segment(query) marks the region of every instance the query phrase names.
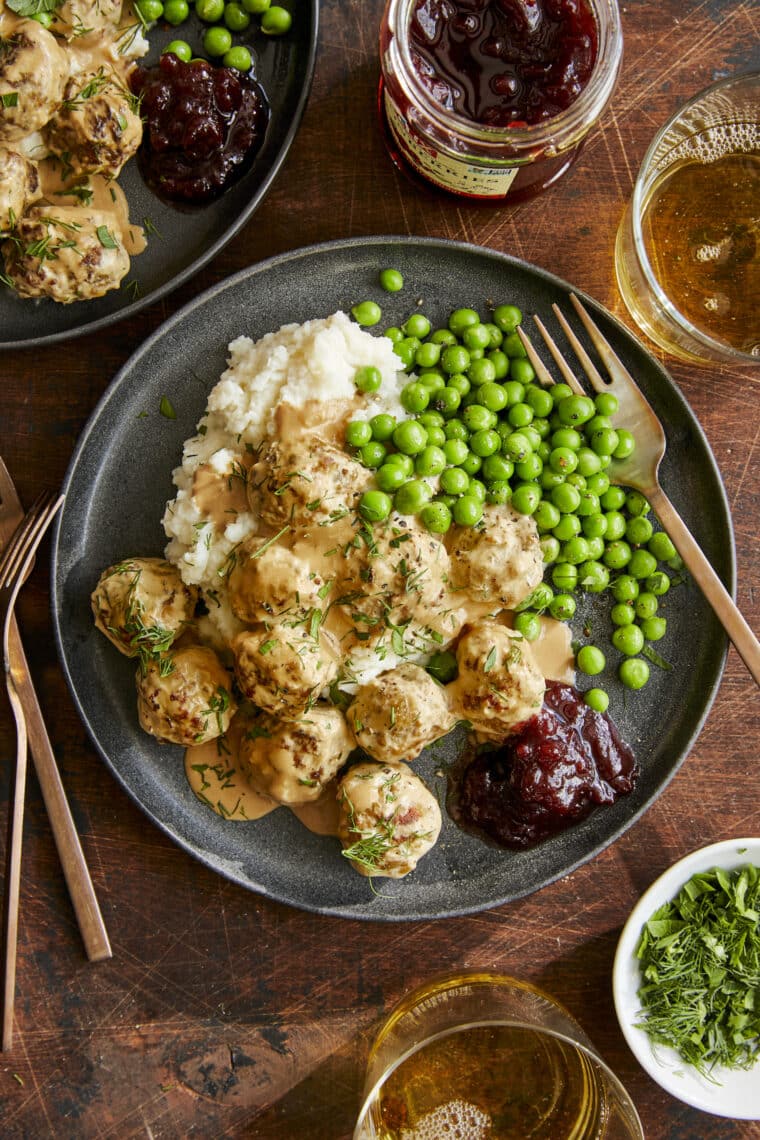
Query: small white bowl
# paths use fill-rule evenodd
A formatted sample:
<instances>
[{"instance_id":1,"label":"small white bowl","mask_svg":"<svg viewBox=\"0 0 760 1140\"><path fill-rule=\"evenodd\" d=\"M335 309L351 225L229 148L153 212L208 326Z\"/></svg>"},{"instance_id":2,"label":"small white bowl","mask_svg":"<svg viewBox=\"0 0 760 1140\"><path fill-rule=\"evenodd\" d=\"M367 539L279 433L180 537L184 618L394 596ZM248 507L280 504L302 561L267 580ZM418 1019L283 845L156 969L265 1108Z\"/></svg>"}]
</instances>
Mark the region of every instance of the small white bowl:
<instances>
[{"instance_id":1,"label":"small white bowl","mask_svg":"<svg viewBox=\"0 0 760 1140\"><path fill-rule=\"evenodd\" d=\"M635 953L643 926L653 912L676 896L681 888L694 874L718 867L729 870L748 864L760 865L760 838L744 838L720 842L695 851L675 864L659 877L642 896L627 920L618 943L613 970L613 994L617 1016L628 1045L641 1065L654 1081L676 1098L700 1110L728 1118L754 1120L760 1119L760 1060L749 1070L713 1069L710 1080L703 1077L671 1048L653 1044L646 1033L634 1024L640 1020L640 1004L637 993L641 983L640 967Z\"/></svg>"}]
</instances>

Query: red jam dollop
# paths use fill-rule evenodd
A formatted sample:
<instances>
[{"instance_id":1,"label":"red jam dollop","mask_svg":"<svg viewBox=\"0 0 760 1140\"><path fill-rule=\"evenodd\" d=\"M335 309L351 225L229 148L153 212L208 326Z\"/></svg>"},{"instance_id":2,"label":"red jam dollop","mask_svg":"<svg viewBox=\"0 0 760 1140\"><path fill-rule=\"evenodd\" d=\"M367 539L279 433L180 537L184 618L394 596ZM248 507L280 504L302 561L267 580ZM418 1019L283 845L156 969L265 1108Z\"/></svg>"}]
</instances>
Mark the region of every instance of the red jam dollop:
<instances>
[{"instance_id":1,"label":"red jam dollop","mask_svg":"<svg viewBox=\"0 0 760 1140\"><path fill-rule=\"evenodd\" d=\"M252 77L234 69L214 66L202 60L185 63L171 53L163 53L156 67L135 69L130 78L132 91L141 98L141 112L145 126L143 140L138 153L138 164L146 182L160 197L189 204L204 203L216 198L248 169L263 140L269 116L268 106L262 89Z\"/></svg>"},{"instance_id":2,"label":"red jam dollop","mask_svg":"<svg viewBox=\"0 0 760 1140\"><path fill-rule=\"evenodd\" d=\"M575 101L589 81L597 53L598 39L594 16L586 0L416 0L409 33L413 67L435 101L448 110L482 125L498 127L523 126L538 123L557 115Z\"/></svg>"},{"instance_id":3,"label":"red jam dollop","mask_svg":"<svg viewBox=\"0 0 760 1140\"><path fill-rule=\"evenodd\" d=\"M541 709L499 747L480 750L455 775L448 809L457 823L508 848L525 849L584 818L597 805L610 803L633 790L639 771L631 748L624 743L610 718L589 708L576 688L563 682L549 681Z\"/></svg>"}]
</instances>

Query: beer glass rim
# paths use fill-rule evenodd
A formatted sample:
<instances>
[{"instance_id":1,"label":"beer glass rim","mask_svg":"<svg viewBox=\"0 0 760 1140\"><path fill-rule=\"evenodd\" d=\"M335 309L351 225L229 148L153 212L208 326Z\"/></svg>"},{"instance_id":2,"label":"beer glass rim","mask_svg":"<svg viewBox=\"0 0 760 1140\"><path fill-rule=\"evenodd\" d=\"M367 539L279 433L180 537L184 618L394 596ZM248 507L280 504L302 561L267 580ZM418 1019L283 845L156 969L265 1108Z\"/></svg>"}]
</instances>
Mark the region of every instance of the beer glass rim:
<instances>
[{"instance_id":1,"label":"beer glass rim","mask_svg":"<svg viewBox=\"0 0 760 1140\"><path fill-rule=\"evenodd\" d=\"M710 336L698 328L682 313L664 291L653 269L645 244L642 223L646 198L651 186L650 178L653 162L663 139L678 121L698 106L704 99L724 90L746 87L760 89L760 72L741 72L704 87L678 108L657 131L646 152L637 173L630 204L630 222L635 254L648 287L660 308L670 320L697 344L731 362L754 365L760 364L760 357L751 353L746 353Z\"/></svg>"}]
</instances>

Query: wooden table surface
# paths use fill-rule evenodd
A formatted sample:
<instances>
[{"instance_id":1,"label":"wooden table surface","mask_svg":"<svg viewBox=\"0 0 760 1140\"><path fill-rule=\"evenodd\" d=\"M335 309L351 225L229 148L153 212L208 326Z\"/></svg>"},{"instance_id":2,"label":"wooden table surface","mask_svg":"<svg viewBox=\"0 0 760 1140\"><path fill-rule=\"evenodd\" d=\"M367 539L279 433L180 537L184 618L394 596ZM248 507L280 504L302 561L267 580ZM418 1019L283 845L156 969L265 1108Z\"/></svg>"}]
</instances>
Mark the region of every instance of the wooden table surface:
<instances>
[{"instance_id":1,"label":"wooden table surface","mask_svg":"<svg viewBox=\"0 0 760 1140\"><path fill-rule=\"evenodd\" d=\"M706 842L760 833L757 764L758 690L732 649L713 709L687 761L649 812L617 842L575 873L522 900L476 916L388 926L310 915L246 892L197 863L148 822L101 763L76 714L57 661L48 614L48 573L43 555L21 599L19 621L113 947L112 960L90 965L84 955L35 778L30 775L26 816L14 1049L0 1058L0 1132L5 1138L260 1137L269 1140L338 1140L350 1136L368 1043L380 1016L413 984L452 967L493 967L540 984L565 1002L631 1091L650 1140L759 1136L760 1126L702 1114L671 1098L645 1075L628 1050L614 1016L610 982L613 956L621 925L642 891L673 861ZM655 130L679 104L715 79L759 67L757 9L750 0L629 0L622 5L626 57L614 100L571 174L537 201L513 207L476 207L415 188L396 172L385 153L375 117L379 0L323 0L316 72L309 105L291 153L261 209L224 252L184 288L105 334L0 356L0 450L27 504L40 489L60 484L79 434L108 381L151 330L186 301L231 272L280 251L332 238L387 233L457 238L518 256L569 279L628 322L613 275L613 238L638 165ZM735 526L740 605L753 628L760 629L760 419L760 371L691 367L661 356L706 431L724 480ZM0 708L0 756L13 756L14 731L4 696ZM7 761L1 789L7 803Z\"/></svg>"}]
</instances>

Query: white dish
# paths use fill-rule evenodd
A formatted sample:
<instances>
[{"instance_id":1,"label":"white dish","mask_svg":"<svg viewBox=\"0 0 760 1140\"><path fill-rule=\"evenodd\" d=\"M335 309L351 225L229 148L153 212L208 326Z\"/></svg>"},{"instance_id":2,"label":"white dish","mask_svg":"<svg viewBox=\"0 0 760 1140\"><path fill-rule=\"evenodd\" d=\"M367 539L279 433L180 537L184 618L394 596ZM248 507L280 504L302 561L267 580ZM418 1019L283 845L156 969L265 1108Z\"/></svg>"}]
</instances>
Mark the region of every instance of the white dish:
<instances>
[{"instance_id":1,"label":"white dish","mask_svg":"<svg viewBox=\"0 0 760 1140\"><path fill-rule=\"evenodd\" d=\"M613 994L617 1016L628 1045L645 1071L671 1095L700 1110L729 1118L755 1120L760 1119L760 1060L749 1070L714 1069L709 1080L701 1075L671 1048L653 1044L646 1033L635 1024L640 1018L640 1004L637 994L641 981L639 964L635 954L642 928L653 912L676 896L683 885L695 874L720 867L728 871L747 864L760 865L760 838L740 838L717 843L695 851L672 866L651 885L631 912L620 937L613 967Z\"/></svg>"}]
</instances>

